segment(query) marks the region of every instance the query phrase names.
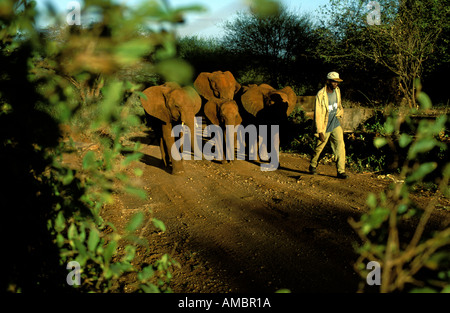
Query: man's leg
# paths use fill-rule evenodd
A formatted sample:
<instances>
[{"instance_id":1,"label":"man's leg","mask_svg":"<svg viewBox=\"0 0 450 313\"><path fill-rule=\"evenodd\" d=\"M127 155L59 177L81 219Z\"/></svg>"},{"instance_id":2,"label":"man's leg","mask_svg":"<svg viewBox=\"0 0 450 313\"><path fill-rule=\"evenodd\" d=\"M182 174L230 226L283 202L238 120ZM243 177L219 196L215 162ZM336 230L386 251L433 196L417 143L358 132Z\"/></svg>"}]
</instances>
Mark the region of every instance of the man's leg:
<instances>
[{"instance_id":1,"label":"man's leg","mask_svg":"<svg viewBox=\"0 0 450 313\"><path fill-rule=\"evenodd\" d=\"M338 174L344 174L345 172L345 166L346 156L344 139L343 134L343 130L341 126L340 126L338 127L337 127L332 131L330 136L331 140L331 146L335 157L337 168Z\"/></svg>"},{"instance_id":2,"label":"man's leg","mask_svg":"<svg viewBox=\"0 0 450 313\"><path fill-rule=\"evenodd\" d=\"M314 168L315 169L317 167L319 158L321 153L325 147L330 137L330 133L325 133L325 139L322 143L318 138L317 141L316 147L314 153L314 154L310 162L310 168Z\"/></svg>"}]
</instances>

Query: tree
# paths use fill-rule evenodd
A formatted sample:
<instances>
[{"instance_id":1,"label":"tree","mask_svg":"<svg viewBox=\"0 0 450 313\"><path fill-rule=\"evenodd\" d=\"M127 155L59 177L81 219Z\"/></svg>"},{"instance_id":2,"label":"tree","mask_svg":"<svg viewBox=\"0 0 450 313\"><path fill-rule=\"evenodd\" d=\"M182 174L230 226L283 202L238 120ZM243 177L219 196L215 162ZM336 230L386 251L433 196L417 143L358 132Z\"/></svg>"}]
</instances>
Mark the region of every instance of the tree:
<instances>
[{"instance_id":1,"label":"tree","mask_svg":"<svg viewBox=\"0 0 450 313\"><path fill-rule=\"evenodd\" d=\"M263 17L255 13L249 13L239 12L235 19L224 24L225 33L223 44L232 54L238 55L243 67L246 71L257 68L259 72L260 81L253 81L258 83L265 82L277 86L291 83L304 75L301 74L308 72L304 69L315 55L314 51L317 38L310 16L306 14L300 15L290 12L283 6L276 14Z\"/></svg>"},{"instance_id":2,"label":"tree","mask_svg":"<svg viewBox=\"0 0 450 313\"><path fill-rule=\"evenodd\" d=\"M364 8L363 1L345 0L337 0L330 3L332 15L330 21L326 23L326 28L335 34L336 45L343 50L334 50L337 56L347 57L354 63L363 60L369 60L381 65L395 75L398 81L397 87L407 105L414 108L416 105L414 84L415 80L422 77L425 63L433 54L437 47L437 43L444 27L448 24L449 7L444 0L435 0L415 1L407 0L393 1L389 0L379 1L381 10L381 25L369 25L366 20L370 10Z\"/></svg>"},{"instance_id":3,"label":"tree","mask_svg":"<svg viewBox=\"0 0 450 313\"><path fill-rule=\"evenodd\" d=\"M442 31L442 23L428 23L428 13L435 13L440 10L440 3L437 1L416 1L402 0L399 5L397 14L392 22L378 27L368 27L367 30L369 42L369 49L366 51L360 50L359 52L378 63L380 63L394 73L398 78L399 82L398 87L406 103L410 107L416 107L416 99L415 80L422 77L425 62L434 52L438 38ZM444 8L443 15L448 17L449 8Z\"/></svg>"}]
</instances>

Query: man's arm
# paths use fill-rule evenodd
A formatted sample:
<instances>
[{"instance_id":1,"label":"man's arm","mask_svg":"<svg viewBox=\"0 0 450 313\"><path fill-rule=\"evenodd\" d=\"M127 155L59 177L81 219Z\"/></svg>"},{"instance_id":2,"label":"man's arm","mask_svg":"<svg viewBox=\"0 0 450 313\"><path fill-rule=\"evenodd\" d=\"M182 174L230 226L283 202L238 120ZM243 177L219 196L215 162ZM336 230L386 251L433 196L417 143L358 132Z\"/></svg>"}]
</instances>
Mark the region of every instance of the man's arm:
<instances>
[{"instance_id":1,"label":"man's arm","mask_svg":"<svg viewBox=\"0 0 450 313\"><path fill-rule=\"evenodd\" d=\"M324 133L325 131L323 128L324 123L324 119L323 108L321 104L319 93L318 93L317 97L316 95L315 108L314 121L316 129L316 133L318 134L320 140L323 142L325 139Z\"/></svg>"}]
</instances>

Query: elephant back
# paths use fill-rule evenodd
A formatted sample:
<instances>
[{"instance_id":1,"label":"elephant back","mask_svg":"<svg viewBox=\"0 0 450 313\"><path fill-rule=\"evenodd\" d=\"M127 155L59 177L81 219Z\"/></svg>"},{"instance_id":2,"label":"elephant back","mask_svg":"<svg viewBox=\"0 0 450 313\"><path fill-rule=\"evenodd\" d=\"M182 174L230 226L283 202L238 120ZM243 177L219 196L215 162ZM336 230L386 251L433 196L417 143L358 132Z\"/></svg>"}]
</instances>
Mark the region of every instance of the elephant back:
<instances>
[{"instance_id":1,"label":"elephant back","mask_svg":"<svg viewBox=\"0 0 450 313\"><path fill-rule=\"evenodd\" d=\"M279 102L287 102L286 112L286 116L290 115L294 109L297 101L297 97L295 93L291 87L287 86L279 90L277 90L271 86L267 84L256 85L252 84L242 88L243 92L240 98L242 105L247 112L256 117L261 113L265 111L270 115L271 110L266 110L266 104L271 100L275 100Z\"/></svg>"}]
</instances>

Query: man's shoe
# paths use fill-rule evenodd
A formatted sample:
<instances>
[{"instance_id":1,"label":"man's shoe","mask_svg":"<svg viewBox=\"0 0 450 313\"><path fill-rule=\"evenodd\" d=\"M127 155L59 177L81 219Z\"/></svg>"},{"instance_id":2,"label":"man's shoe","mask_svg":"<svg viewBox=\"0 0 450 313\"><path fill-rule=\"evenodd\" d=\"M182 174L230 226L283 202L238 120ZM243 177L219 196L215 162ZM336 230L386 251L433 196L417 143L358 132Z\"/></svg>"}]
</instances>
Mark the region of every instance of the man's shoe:
<instances>
[{"instance_id":1,"label":"man's shoe","mask_svg":"<svg viewBox=\"0 0 450 313\"><path fill-rule=\"evenodd\" d=\"M345 172L343 173L339 173L338 172L337 177L341 179L347 179L349 177Z\"/></svg>"},{"instance_id":2,"label":"man's shoe","mask_svg":"<svg viewBox=\"0 0 450 313\"><path fill-rule=\"evenodd\" d=\"M316 169L315 167L310 166L309 169L310 174L315 175L317 174Z\"/></svg>"}]
</instances>

